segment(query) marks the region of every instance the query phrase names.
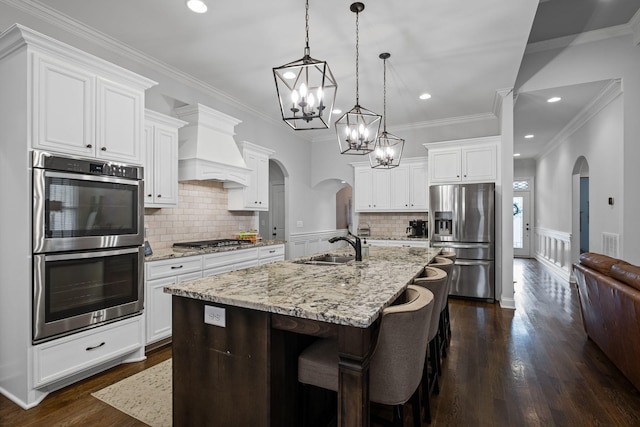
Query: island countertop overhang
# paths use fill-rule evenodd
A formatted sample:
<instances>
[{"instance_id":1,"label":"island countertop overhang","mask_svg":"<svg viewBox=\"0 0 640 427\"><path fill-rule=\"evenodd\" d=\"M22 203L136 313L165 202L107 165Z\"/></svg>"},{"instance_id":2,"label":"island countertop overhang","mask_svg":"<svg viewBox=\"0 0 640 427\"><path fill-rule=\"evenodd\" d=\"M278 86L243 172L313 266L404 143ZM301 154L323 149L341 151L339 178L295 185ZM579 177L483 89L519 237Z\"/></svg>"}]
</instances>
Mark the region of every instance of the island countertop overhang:
<instances>
[{"instance_id":1,"label":"island countertop overhang","mask_svg":"<svg viewBox=\"0 0 640 427\"><path fill-rule=\"evenodd\" d=\"M371 247L369 258L361 262L351 262L339 265L322 266L296 263L301 259L284 261L168 286L163 291L176 296L201 300L213 303L257 310L330 323L365 328L370 326L378 317L383 308L390 304L401 294L414 277L420 274L424 267L439 253L439 249L424 248ZM337 255L350 255L353 251L344 248L330 252Z\"/></svg>"}]
</instances>

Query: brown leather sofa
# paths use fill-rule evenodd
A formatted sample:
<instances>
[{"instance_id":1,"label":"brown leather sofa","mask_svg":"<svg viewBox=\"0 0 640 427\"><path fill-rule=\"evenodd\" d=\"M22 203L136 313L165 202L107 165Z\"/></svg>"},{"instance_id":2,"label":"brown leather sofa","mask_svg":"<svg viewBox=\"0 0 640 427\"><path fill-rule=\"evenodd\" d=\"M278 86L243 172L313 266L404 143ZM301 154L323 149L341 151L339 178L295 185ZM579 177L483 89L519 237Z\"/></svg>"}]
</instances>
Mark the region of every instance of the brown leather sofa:
<instances>
[{"instance_id":1,"label":"brown leather sofa","mask_svg":"<svg viewBox=\"0 0 640 427\"><path fill-rule=\"evenodd\" d=\"M584 328L587 334L631 382L640 390L640 267L633 265L621 260L603 255L589 252L581 254L579 263L573 265L573 270L577 280L580 306Z\"/></svg>"}]
</instances>

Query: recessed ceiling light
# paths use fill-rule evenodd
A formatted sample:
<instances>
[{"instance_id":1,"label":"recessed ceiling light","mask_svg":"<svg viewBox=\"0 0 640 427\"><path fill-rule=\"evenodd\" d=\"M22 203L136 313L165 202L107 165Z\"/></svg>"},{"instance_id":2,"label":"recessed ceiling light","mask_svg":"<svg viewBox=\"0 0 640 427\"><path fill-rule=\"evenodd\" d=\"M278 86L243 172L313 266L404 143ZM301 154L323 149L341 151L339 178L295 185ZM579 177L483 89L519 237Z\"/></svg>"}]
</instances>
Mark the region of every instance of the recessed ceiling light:
<instances>
[{"instance_id":1,"label":"recessed ceiling light","mask_svg":"<svg viewBox=\"0 0 640 427\"><path fill-rule=\"evenodd\" d=\"M295 78L296 76L296 74L294 72L290 71L283 73L283 77L290 80Z\"/></svg>"},{"instance_id":2,"label":"recessed ceiling light","mask_svg":"<svg viewBox=\"0 0 640 427\"><path fill-rule=\"evenodd\" d=\"M427 93L424 93L419 96L419 99L424 100L429 99L431 98L431 94Z\"/></svg>"},{"instance_id":3,"label":"recessed ceiling light","mask_svg":"<svg viewBox=\"0 0 640 427\"><path fill-rule=\"evenodd\" d=\"M207 12L208 9L206 4L201 0L187 0L186 3L189 9L194 12L197 13L203 13Z\"/></svg>"},{"instance_id":4,"label":"recessed ceiling light","mask_svg":"<svg viewBox=\"0 0 640 427\"><path fill-rule=\"evenodd\" d=\"M552 97L547 100L547 102L552 103L553 103L557 102L561 100L561 97L559 97L555 96L557 97Z\"/></svg>"},{"instance_id":5,"label":"recessed ceiling light","mask_svg":"<svg viewBox=\"0 0 640 427\"><path fill-rule=\"evenodd\" d=\"M524 138L529 139L535 138L534 137L534 135L532 134L528 134L524 136Z\"/></svg>"},{"instance_id":6,"label":"recessed ceiling light","mask_svg":"<svg viewBox=\"0 0 640 427\"><path fill-rule=\"evenodd\" d=\"M518 153L514 153L513 155L514 157L518 157L522 154Z\"/></svg>"},{"instance_id":7,"label":"recessed ceiling light","mask_svg":"<svg viewBox=\"0 0 640 427\"><path fill-rule=\"evenodd\" d=\"M338 109L333 109L332 112L334 114L338 114L342 113L342 110Z\"/></svg>"}]
</instances>

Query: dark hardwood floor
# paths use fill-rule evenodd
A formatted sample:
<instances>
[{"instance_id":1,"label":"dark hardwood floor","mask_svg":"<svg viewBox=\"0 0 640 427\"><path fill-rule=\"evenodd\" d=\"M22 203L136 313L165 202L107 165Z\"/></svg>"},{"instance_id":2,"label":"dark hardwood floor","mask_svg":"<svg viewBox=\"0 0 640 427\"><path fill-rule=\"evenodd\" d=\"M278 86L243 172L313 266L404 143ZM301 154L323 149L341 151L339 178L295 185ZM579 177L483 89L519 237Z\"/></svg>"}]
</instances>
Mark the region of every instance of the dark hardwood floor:
<instances>
[{"instance_id":1,"label":"dark hardwood floor","mask_svg":"<svg viewBox=\"0 0 640 427\"><path fill-rule=\"evenodd\" d=\"M583 331L575 289L552 275L536 261L516 259L514 265L515 295L517 310L502 310L499 305L456 299L450 301L453 334L448 356L444 361L440 394L431 398L434 427L451 426L640 426L640 393L633 386L586 336ZM123 365L51 394L38 407L25 411L0 395L0 426L139 426L143 424L92 397L91 393L171 357L170 346L151 352L145 362ZM386 409L374 407L373 411L385 414ZM407 407L407 427L411 411Z\"/></svg>"}]
</instances>

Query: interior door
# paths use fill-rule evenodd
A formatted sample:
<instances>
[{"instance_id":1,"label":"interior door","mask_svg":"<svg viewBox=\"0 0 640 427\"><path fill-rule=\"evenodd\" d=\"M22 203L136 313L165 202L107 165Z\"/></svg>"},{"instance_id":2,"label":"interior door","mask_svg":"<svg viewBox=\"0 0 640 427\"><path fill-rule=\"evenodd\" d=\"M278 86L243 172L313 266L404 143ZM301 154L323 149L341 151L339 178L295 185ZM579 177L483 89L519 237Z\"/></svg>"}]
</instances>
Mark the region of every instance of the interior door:
<instances>
[{"instance_id":1,"label":"interior door","mask_svg":"<svg viewBox=\"0 0 640 427\"><path fill-rule=\"evenodd\" d=\"M516 257L530 257L531 228L530 209L530 191L514 191L513 202L513 224L514 228L513 233L514 243L513 241L514 255Z\"/></svg>"},{"instance_id":2,"label":"interior door","mask_svg":"<svg viewBox=\"0 0 640 427\"><path fill-rule=\"evenodd\" d=\"M272 232L271 239L276 240L285 240L285 234L284 195L285 195L284 188L284 184L272 184L270 195L270 216Z\"/></svg>"}]
</instances>

